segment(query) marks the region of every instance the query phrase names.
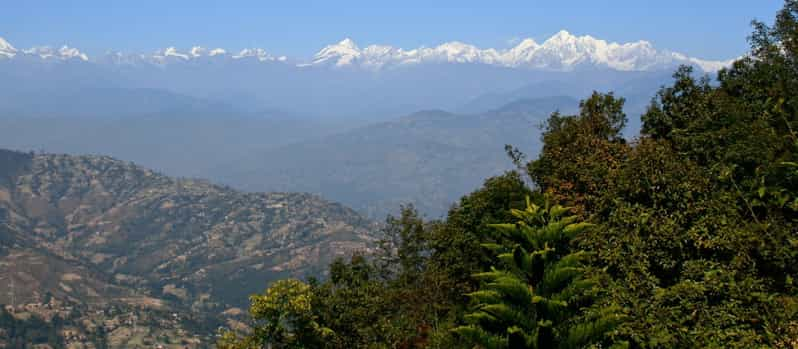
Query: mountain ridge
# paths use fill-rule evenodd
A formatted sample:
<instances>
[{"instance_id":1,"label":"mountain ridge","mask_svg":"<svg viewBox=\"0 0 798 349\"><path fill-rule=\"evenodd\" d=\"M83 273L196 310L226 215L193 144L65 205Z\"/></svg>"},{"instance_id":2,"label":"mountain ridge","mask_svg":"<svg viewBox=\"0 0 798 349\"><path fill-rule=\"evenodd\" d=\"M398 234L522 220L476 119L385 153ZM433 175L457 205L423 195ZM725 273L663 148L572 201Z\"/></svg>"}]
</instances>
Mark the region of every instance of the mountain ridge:
<instances>
[{"instance_id":1,"label":"mountain ridge","mask_svg":"<svg viewBox=\"0 0 798 349\"><path fill-rule=\"evenodd\" d=\"M275 277L317 275L333 258L370 248L373 226L350 209L309 194L295 193L243 193L202 180L172 178L127 162L104 156L79 156L56 154L39 154L0 150L0 226L6 231L0 241L0 254L6 259L15 254L33 260L50 260L64 265L63 270L87 270L73 273L82 277L47 274L46 280L20 274L25 267L25 258L19 257L19 264L0 262L0 277L17 279L20 284L35 282L43 284L64 278L76 281L92 276L118 290L143 290L143 296L215 314L246 300L247 295L258 291ZM82 283L73 284L52 284L50 292L74 300L79 300L73 293ZM45 288L16 298L18 304L42 301ZM4 292L0 297L0 303L10 304L13 300ZM102 294L96 287L89 287L83 295Z\"/></svg>"},{"instance_id":2,"label":"mountain ridge","mask_svg":"<svg viewBox=\"0 0 798 349\"><path fill-rule=\"evenodd\" d=\"M706 72L713 72L731 64L732 60L705 60L668 50L658 50L647 40L625 43L610 42L587 35L577 36L563 29L541 43L527 37L513 47L505 49L482 48L459 41L445 42L433 47L422 47L406 49L389 45L371 44L361 49L351 38L346 38L337 43L325 46L309 60L296 59L275 55L262 48L245 48L237 52L221 48L208 49L201 46L194 46L183 53L173 46L158 50L152 54L126 54L110 51L104 56L92 59L78 49L63 45L59 50L48 46L40 46L19 51L0 37L0 56L9 59L19 56L38 57L43 60L72 60L106 62L117 64L129 64L146 63L158 65L174 64L199 59L213 59L226 58L231 60L254 59L260 62L269 62L291 64L299 68L323 66L342 67L355 67L376 71L381 69L428 63L460 63L493 65L502 67L558 71L569 71L592 67L624 71L648 71L671 68L683 64L696 66Z\"/></svg>"},{"instance_id":3,"label":"mountain ridge","mask_svg":"<svg viewBox=\"0 0 798 349\"><path fill-rule=\"evenodd\" d=\"M352 129L340 133L246 155L232 164L222 165L213 170L213 178L243 190L268 191L276 188L315 193L342 203L373 219L382 219L387 214L395 214L400 205L412 203L421 213L432 217L440 217L447 211L451 203L487 178L514 168L512 162L504 156L504 146L509 143L532 157L540 150L539 127L552 112L574 113L578 106L578 100L568 97L547 97L516 101L490 111L475 113L454 113L437 109L422 110L390 120Z\"/></svg>"}]
</instances>

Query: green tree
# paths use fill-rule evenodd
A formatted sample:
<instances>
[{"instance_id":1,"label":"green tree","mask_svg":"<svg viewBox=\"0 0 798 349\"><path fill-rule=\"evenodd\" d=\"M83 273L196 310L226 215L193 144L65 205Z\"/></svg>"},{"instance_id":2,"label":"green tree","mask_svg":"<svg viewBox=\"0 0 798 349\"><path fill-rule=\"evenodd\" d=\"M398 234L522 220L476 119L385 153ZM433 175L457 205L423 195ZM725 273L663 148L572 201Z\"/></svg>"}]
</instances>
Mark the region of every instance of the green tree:
<instances>
[{"instance_id":1,"label":"green tree","mask_svg":"<svg viewBox=\"0 0 798 349\"><path fill-rule=\"evenodd\" d=\"M312 295L310 286L300 281L291 279L277 281L261 295L254 295L250 297L250 315L254 321L252 332L243 338L239 338L231 332L224 334L221 341L216 345L220 348L237 349L261 348L267 346L278 348L323 348L326 339L331 338L334 334L330 329L319 325L312 308Z\"/></svg>"},{"instance_id":2,"label":"green tree","mask_svg":"<svg viewBox=\"0 0 798 349\"><path fill-rule=\"evenodd\" d=\"M429 268L442 275L445 283L442 290L447 293L445 297L452 306L465 305L468 300L464 295L474 290L479 284L471 275L476 271L486 270L492 263L492 255L482 248L480 232L488 229L490 224L506 222L512 219L511 209L523 209L525 205L525 197L533 194L517 172L508 172L502 175L487 179L481 188L462 198L448 213L447 217L444 221L433 223L429 235L431 252Z\"/></svg>"},{"instance_id":3,"label":"green tree","mask_svg":"<svg viewBox=\"0 0 798 349\"><path fill-rule=\"evenodd\" d=\"M386 220L382 238L379 245L381 251L377 254L377 264L382 277L387 280L393 279L397 282L404 285L411 285L418 282L418 278L425 268L429 249L428 245L427 232L424 221L419 216L418 211L411 205L400 207L400 216L396 217L389 215Z\"/></svg>"},{"instance_id":4,"label":"green tree","mask_svg":"<svg viewBox=\"0 0 798 349\"><path fill-rule=\"evenodd\" d=\"M787 346L798 337L798 295L794 281L798 274L798 251L795 198L798 191L795 168L798 140L794 132L798 119L798 101L794 92L798 89L795 44L798 2L787 0L773 28L755 22L751 54L719 73L715 84L708 77L695 78L691 68L683 67L674 74L674 84L662 89L643 118L643 138L631 148L622 162L608 172L600 202L591 220L601 226L580 239L582 248L596 252L595 264L606 267L613 279L609 302L623 308L631 318L616 333L640 347L736 347L741 348Z\"/></svg>"},{"instance_id":5,"label":"green tree","mask_svg":"<svg viewBox=\"0 0 798 349\"><path fill-rule=\"evenodd\" d=\"M518 219L516 223L493 225L503 244L487 242L483 245L499 253L491 271L475 274L475 277L484 281L483 287L469 295L475 302L474 311L465 317L470 325L458 327L454 331L472 343L484 348L581 348L591 344L599 344L605 341L604 334L619 321L620 315L607 310L594 312L589 316L585 308L590 305L596 293L595 286L596 281L590 278L583 261L588 254L584 251L574 251L569 246L575 236L592 225L585 223L577 223L577 216L565 216L569 209L558 205L541 207L527 201L527 208L523 210L513 210L512 214ZM496 241L496 237L492 236L485 241Z\"/></svg>"},{"instance_id":6,"label":"green tree","mask_svg":"<svg viewBox=\"0 0 798 349\"><path fill-rule=\"evenodd\" d=\"M543 134L543 148L538 159L530 162L527 167L530 177L542 191L558 202L564 202L573 207L576 213L585 217L593 211L597 197L605 184L603 180L611 169L617 167L628 147L621 134L626 121L626 116L623 112L624 99L615 97L612 93L604 94L594 92L589 98L580 103L580 114L565 116L555 113L548 118Z\"/></svg>"},{"instance_id":7,"label":"green tree","mask_svg":"<svg viewBox=\"0 0 798 349\"><path fill-rule=\"evenodd\" d=\"M391 290L371 261L364 256L355 255L348 262L342 259L336 260L330 267L330 279L313 287L314 304L319 316L319 322L335 332L335 336L330 340L329 345L336 348L352 348L373 347L378 343L387 344L396 342L408 335L403 327L398 326L393 322L401 304L391 301Z\"/></svg>"}]
</instances>

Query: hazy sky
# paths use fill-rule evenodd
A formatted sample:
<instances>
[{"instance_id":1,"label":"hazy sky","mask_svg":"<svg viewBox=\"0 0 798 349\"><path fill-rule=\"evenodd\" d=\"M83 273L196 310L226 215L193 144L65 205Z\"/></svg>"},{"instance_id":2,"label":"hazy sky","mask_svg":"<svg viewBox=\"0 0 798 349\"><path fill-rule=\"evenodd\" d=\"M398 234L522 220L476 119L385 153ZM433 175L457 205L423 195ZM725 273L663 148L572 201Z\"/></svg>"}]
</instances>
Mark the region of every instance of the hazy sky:
<instances>
[{"instance_id":1,"label":"hazy sky","mask_svg":"<svg viewBox=\"0 0 798 349\"><path fill-rule=\"evenodd\" d=\"M680 0L502 1L435 0L373 1L276 1L139 0L133 1L93 0L3 0L0 15L0 35L19 48L41 45L58 46L68 44L91 54L99 54L110 49L131 52L148 52L169 46L185 49L197 45L235 50L247 47L261 47L274 54L303 58L309 57L324 45L350 37L361 46L377 43L409 48L457 40L483 47L506 48L518 39L530 37L540 42L563 28L578 36L588 34L601 39L623 42L643 39L651 41L658 48L682 52L692 56L709 59L728 59L746 52L751 19L772 22L775 13L784 3L780 0Z\"/></svg>"}]
</instances>

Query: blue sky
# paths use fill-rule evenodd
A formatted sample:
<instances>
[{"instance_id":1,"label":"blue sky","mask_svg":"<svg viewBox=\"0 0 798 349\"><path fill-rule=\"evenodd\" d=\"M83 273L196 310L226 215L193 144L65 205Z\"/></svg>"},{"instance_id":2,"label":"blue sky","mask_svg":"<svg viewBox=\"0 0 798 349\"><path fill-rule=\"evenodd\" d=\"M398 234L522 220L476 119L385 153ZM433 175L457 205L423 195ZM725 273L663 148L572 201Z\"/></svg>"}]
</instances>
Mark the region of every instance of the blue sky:
<instances>
[{"instance_id":1,"label":"blue sky","mask_svg":"<svg viewBox=\"0 0 798 349\"><path fill-rule=\"evenodd\" d=\"M577 35L589 34L606 40L623 42L644 39L653 42L657 48L668 49L707 59L723 59L735 57L745 52L752 18L771 23L775 13L783 4L782 0L677 0L509 1L415 1L269 1L139 0L135 1L91 0L4 0L0 17L0 35L19 48L41 45L69 44L91 54L98 54L110 49L131 52L147 52L170 46L186 49L194 45L231 49L262 47L275 54L307 58L325 45L349 36L362 46L374 43L389 44L406 48L435 45L445 41L458 40L484 47L507 48L514 39L530 37L540 42L563 28Z\"/></svg>"}]
</instances>

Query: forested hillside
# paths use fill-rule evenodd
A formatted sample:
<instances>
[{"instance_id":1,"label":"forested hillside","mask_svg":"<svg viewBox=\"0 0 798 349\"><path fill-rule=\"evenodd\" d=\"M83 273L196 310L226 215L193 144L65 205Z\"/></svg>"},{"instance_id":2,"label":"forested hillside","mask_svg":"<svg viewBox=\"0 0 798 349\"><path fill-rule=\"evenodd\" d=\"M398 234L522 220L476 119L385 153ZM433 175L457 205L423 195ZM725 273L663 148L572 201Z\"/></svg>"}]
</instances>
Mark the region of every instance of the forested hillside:
<instances>
[{"instance_id":1,"label":"forested hillside","mask_svg":"<svg viewBox=\"0 0 798 349\"><path fill-rule=\"evenodd\" d=\"M380 251L331 263L329 279L281 280L250 300L251 331L228 332L218 345L222 348L424 348L798 348L798 336L798 62L798 1L787 0L772 27L755 21L750 54L712 77L696 75L688 66L675 71L672 83L659 91L642 117L642 133L631 142L620 134L628 120L621 95L595 92L582 101L578 114L551 114L542 135L543 149L539 156L528 161L510 147L508 154L519 170L486 180L483 186L460 200L441 221L423 221L412 207L405 207L399 217L388 217Z\"/></svg>"}]
</instances>

